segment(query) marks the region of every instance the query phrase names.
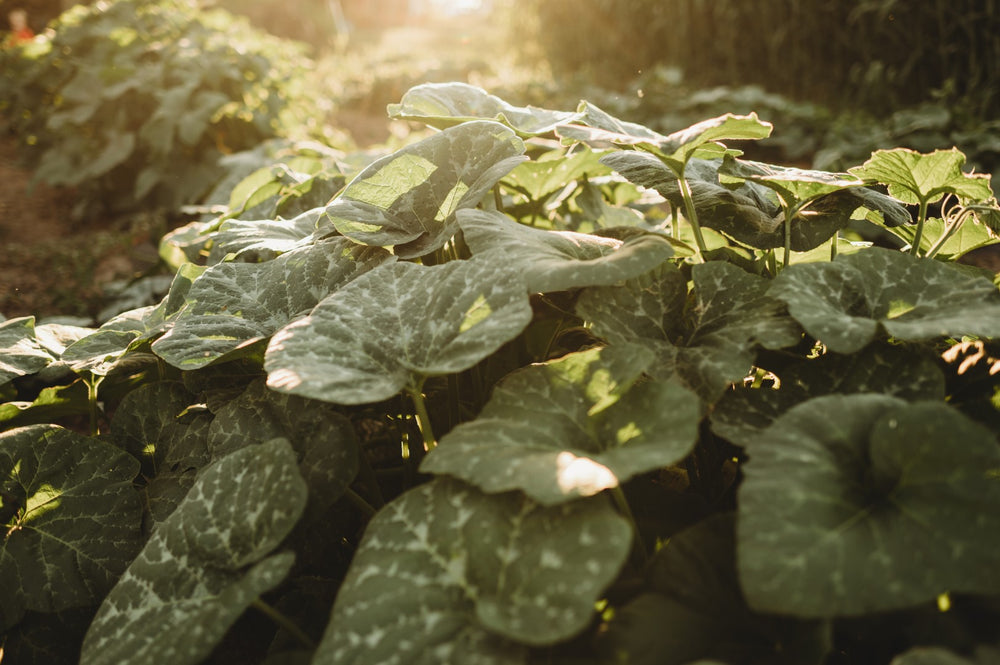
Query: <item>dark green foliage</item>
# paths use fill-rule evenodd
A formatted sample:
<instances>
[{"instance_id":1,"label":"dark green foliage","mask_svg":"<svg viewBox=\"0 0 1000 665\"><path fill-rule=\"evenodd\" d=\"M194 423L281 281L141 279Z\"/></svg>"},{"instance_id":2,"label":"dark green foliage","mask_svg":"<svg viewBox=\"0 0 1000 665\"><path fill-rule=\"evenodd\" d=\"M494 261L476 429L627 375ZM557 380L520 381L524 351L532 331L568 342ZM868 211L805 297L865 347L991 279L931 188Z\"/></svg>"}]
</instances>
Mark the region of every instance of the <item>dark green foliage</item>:
<instances>
[{"instance_id":1,"label":"dark green foliage","mask_svg":"<svg viewBox=\"0 0 1000 665\"><path fill-rule=\"evenodd\" d=\"M309 663L313 665L715 664L985 663L998 652L1000 511L997 383L1000 293L990 275L954 263L969 247L995 243L996 206L986 177L965 174L959 152L881 151L841 174L743 160L725 141L766 137L772 126L753 115L721 115L667 136L586 105L565 113L511 105L465 84L416 89L392 112L445 129L368 164L327 204L301 211L309 187L349 177L314 154L256 170L234 187L223 213L170 235L162 250L179 262L175 279L161 304L122 313L94 331L16 319L0 323L0 558L2 648L29 662L62 656L35 643L60 629L82 649L82 664ZM846 235L851 218L865 218L912 251L873 247ZM955 201L937 220L925 204L946 194Z\"/></svg>"}]
</instances>

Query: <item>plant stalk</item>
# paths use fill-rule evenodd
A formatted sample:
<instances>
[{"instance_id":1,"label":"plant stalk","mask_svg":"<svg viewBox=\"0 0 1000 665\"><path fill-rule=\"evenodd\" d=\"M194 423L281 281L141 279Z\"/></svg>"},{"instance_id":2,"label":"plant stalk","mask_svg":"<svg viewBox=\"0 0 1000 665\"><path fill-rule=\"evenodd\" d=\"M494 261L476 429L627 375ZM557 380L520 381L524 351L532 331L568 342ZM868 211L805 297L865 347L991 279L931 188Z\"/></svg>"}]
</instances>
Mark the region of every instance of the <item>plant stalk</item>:
<instances>
[{"instance_id":1,"label":"plant stalk","mask_svg":"<svg viewBox=\"0 0 1000 665\"><path fill-rule=\"evenodd\" d=\"M422 387L423 381L421 381L419 386L408 388L407 392L411 398L414 407L416 420L424 442L424 447L425 451L429 451L437 447L437 442L432 431L430 419L422 392Z\"/></svg>"},{"instance_id":2,"label":"plant stalk","mask_svg":"<svg viewBox=\"0 0 1000 665\"><path fill-rule=\"evenodd\" d=\"M635 541L632 550L632 554L633 562L639 570L643 570L646 566L648 562L648 553L642 536L623 490L620 485L614 487L609 490L612 498L619 511L630 523L635 537Z\"/></svg>"},{"instance_id":3,"label":"plant stalk","mask_svg":"<svg viewBox=\"0 0 1000 665\"><path fill-rule=\"evenodd\" d=\"M919 248L922 237L923 229L927 215L928 201L925 199L921 199L919 206L918 213L917 226L916 230L909 253L912 256L918 256Z\"/></svg>"},{"instance_id":4,"label":"plant stalk","mask_svg":"<svg viewBox=\"0 0 1000 665\"><path fill-rule=\"evenodd\" d=\"M310 650L314 650L317 646L309 636L304 633L295 623L282 613L262 600L258 597L250 605L267 616L280 627L285 630L297 641L304 647Z\"/></svg>"},{"instance_id":5,"label":"plant stalk","mask_svg":"<svg viewBox=\"0 0 1000 665\"><path fill-rule=\"evenodd\" d=\"M698 250L697 258L699 262L704 262L704 254L708 251L697 216L690 187L682 173L679 178L678 182L685 208L685 215L690 223Z\"/></svg>"}]
</instances>

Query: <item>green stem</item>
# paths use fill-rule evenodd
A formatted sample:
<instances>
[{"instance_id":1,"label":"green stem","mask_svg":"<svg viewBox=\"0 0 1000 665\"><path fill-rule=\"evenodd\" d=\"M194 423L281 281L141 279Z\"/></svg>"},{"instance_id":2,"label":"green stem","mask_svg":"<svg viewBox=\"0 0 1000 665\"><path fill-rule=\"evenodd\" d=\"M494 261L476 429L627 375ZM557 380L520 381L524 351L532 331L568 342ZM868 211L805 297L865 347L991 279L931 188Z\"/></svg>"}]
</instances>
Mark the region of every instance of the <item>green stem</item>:
<instances>
[{"instance_id":1,"label":"green stem","mask_svg":"<svg viewBox=\"0 0 1000 665\"><path fill-rule=\"evenodd\" d=\"M927 214L928 201L924 199L921 199L919 206L916 232L909 252L911 256L918 256L919 247L922 237L923 229Z\"/></svg>"},{"instance_id":2,"label":"green stem","mask_svg":"<svg viewBox=\"0 0 1000 665\"><path fill-rule=\"evenodd\" d=\"M632 550L633 562L640 570L644 569L648 561L648 553L642 536L623 490L620 485L610 489L610 493L613 500L620 513L630 522L635 538L635 542Z\"/></svg>"},{"instance_id":3,"label":"green stem","mask_svg":"<svg viewBox=\"0 0 1000 665\"><path fill-rule=\"evenodd\" d=\"M685 215L690 223L697 247L699 251L698 256L699 261L704 262L704 254L708 251L697 216L690 187L686 180L681 172L678 182L685 208Z\"/></svg>"},{"instance_id":4,"label":"green stem","mask_svg":"<svg viewBox=\"0 0 1000 665\"><path fill-rule=\"evenodd\" d=\"M371 504L353 490L350 488L346 488L344 496L362 512L368 520L374 517L377 511Z\"/></svg>"},{"instance_id":5,"label":"green stem","mask_svg":"<svg viewBox=\"0 0 1000 665\"><path fill-rule=\"evenodd\" d=\"M790 264L791 254L791 238L792 222L802 209L803 206L785 206L784 235L784 240L782 270Z\"/></svg>"},{"instance_id":6,"label":"green stem","mask_svg":"<svg viewBox=\"0 0 1000 665\"><path fill-rule=\"evenodd\" d=\"M91 375L89 379L85 379L85 384L88 390L89 418L89 425L91 436L99 436L99 427L98 420L99 416L98 409L98 388L104 377Z\"/></svg>"},{"instance_id":7,"label":"green stem","mask_svg":"<svg viewBox=\"0 0 1000 665\"><path fill-rule=\"evenodd\" d=\"M950 238L959 230L964 223L966 219L974 214L974 210L966 208L950 222L946 224L945 228L941 236L929 249L925 255L925 258L933 258Z\"/></svg>"},{"instance_id":8,"label":"green stem","mask_svg":"<svg viewBox=\"0 0 1000 665\"><path fill-rule=\"evenodd\" d=\"M256 598L250 605L267 616L280 627L285 630L297 641L304 647L310 650L314 650L317 646L309 636L304 633L298 626L282 613L259 598Z\"/></svg>"},{"instance_id":9,"label":"green stem","mask_svg":"<svg viewBox=\"0 0 1000 665\"><path fill-rule=\"evenodd\" d=\"M433 449L438 445L432 431L431 424L422 391L423 380L421 380L419 385L415 387L410 387L407 391L412 400L418 425L424 442L424 447L425 451L429 451Z\"/></svg>"},{"instance_id":10,"label":"green stem","mask_svg":"<svg viewBox=\"0 0 1000 665\"><path fill-rule=\"evenodd\" d=\"M833 235L830 250L830 260L833 261L837 257L838 249L839 231Z\"/></svg>"},{"instance_id":11,"label":"green stem","mask_svg":"<svg viewBox=\"0 0 1000 665\"><path fill-rule=\"evenodd\" d=\"M376 474L366 453L363 449L361 452L358 476L361 482L370 492L379 507L384 505L385 501L380 488Z\"/></svg>"}]
</instances>

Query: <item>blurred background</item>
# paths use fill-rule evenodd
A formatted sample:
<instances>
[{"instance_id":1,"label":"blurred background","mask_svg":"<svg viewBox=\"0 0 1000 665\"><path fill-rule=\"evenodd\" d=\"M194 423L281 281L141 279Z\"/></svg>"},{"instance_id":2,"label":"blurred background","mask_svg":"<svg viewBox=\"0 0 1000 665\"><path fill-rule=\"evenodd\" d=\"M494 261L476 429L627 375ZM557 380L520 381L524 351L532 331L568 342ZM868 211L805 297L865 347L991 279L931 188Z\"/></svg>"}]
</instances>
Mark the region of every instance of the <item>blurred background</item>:
<instances>
[{"instance_id":1,"label":"blurred background","mask_svg":"<svg viewBox=\"0 0 1000 665\"><path fill-rule=\"evenodd\" d=\"M773 136L754 147L753 157L790 165L838 171L862 163L874 149L902 146L924 151L955 146L967 153L969 170L1000 172L1000 0L767 0L200 0L98 0L84 4L61 0L0 0L0 13L5 19L22 9L35 39L18 44L13 31L3 32L0 54L0 315L68 313L95 317L110 284L126 282L157 264L156 241L195 207L211 205L211 188L233 164L274 141L313 141L343 156L391 151L426 130L386 118L386 108L416 83L460 81L477 85L513 104L571 110L584 98L614 115L668 133L722 113L756 113L776 126Z\"/></svg>"}]
</instances>

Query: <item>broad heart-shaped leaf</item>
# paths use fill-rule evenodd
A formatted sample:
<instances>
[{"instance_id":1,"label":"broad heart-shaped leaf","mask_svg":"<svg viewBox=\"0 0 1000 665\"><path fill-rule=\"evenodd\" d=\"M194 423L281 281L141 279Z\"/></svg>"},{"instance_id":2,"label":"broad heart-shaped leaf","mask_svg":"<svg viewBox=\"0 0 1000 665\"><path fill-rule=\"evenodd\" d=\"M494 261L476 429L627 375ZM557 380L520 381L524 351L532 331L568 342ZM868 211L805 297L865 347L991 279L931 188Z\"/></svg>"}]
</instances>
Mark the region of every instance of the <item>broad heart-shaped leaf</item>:
<instances>
[{"instance_id":1,"label":"broad heart-shaped leaf","mask_svg":"<svg viewBox=\"0 0 1000 665\"><path fill-rule=\"evenodd\" d=\"M655 376L665 378L675 375L708 403L714 403L729 385L743 378L754 362L756 344L773 350L798 343L801 335L799 328L783 311L779 302L765 295L769 282L727 263L713 262L693 267L693 299L688 304L687 281L675 266L668 264L619 286L587 288L577 302L577 314L593 324L594 332L613 344L636 342L653 350L658 360L648 371Z\"/></svg>"},{"instance_id":2,"label":"broad heart-shaped leaf","mask_svg":"<svg viewBox=\"0 0 1000 665\"><path fill-rule=\"evenodd\" d=\"M712 516L670 538L649 563L643 593L623 607L618 607L601 642L603 651L633 665L684 665L700 658L744 665L820 665L832 645L829 622L810 622L755 614L745 603L737 580L735 556L735 521L733 513Z\"/></svg>"},{"instance_id":3,"label":"broad heart-shaped leaf","mask_svg":"<svg viewBox=\"0 0 1000 665\"><path fill-rule=\"evenodd\" d=\"M497 261L507 262L510 268L522 274L530 292L535 293L565 290L587 286L608 285L635 277L657 266L673 255L673 249L667 241L653 235L642 235L625 242L616 239L566 231L546 231L521 224L500 213L477 210L463 210L457 215L466 241L473 254L494 253Z\"/></svg>"},{"instance_id":4,"label":"broad heart-shaped leaf","mask_svg":"<svg viewBox=\"0 0 1000 665\"><path fill-rule=\"evenodd\" d=\"M16 623L25 609L50 612L98 603L141 547L141 502L131 483L140 469L137 461L114 446L55 426L35 425L0 433L0 488L3 492L0 514L0 613L0 630Z\"/></svg>"},{"instance_id":5,"label":"broad heart-shaped leaf","mask_svg":"<svg viewBox=\"0 0 1000 665\"><path fill-rule=\"evenodd\" d=\"M35 373L52 363L56 358L36 339L35 320L34 316L26 316L0 322L0 386L19 376Z\"/></svg>"},{"instance_id":6,"label":"broad heart-shaped leaf","mask_svg":"<svg viewBox=\"0 0 1000 665\"><path fill-rule=\"evenodd\" d=\"M287 536L304 509L307 489L297 469L294 453L286 440L276 439L264 444L241 449L205 469L181 504L153 534L147 544L103 602L83 642L81 661L84 665L153 662L175 665L201 663L233 622L262 593L276 586L287 574L294 560L291 552L266 557Z\"/></svg>"},{"instance_id":7,"label":"broad heart-shaped leaf","mask_svg":"<svg viewBox=\"0 0 1000 665\"><path fill-rule=\"evenodd\" d=\"M706 120L666 136L661 135L643 126L618 120L591 104L584 102L580 105L584 115L581 121L590 129L584 129L571 125L558 128L560 135L569 138L606 141L622 145L634 145L657 156L669 169L679 176L684 173L687 162L693 158L721 157L727 153L726 148L717 142L724 140L754 140L768 137L774 127L769 123L760 121L756 114L742 115L727 114Z\"/></svg>"},{"instance_id":8,"label":"broad heart-shaped leaf","mask_svg":"<svg viewBox=\"0 0 1000 665\"><path fill-rule=\"evenodd\" d=\"M881 328L894 338L910 341L919 341L948 336L976 335L986 337L1000 337L1000 294L988 279L970 276L945 264L931 260L924 260L884 248L872 248L852 255L839 257L833 262L790 266L780 274L769 291L769 295L786 302L791 315L800 322L808 333L826 345L829 350L846 354L858 351L877 337Z\"/></svg>"},{"instance_id":9,"label":"broad heart-shaped leaf","mask_svg":"<svg viewBox=\"0 0 1000 665\"><path fill-rule=\"evenodd\" d=\"M503 184L524 194L533 202L543 203L548 196L565 189L568 183L584 179L607 175L611 170L599 161L600 153L590 150L582 150L569 154L563 149L547 152L536 159L521 163L503 179Z\"/></svg>"},{"instance_id":10,"label":"broad heart-shaped leaf","mask_svg":"<svg viewBox=\"0 0 1000 665\"><path fill-rule=\"evenodd\" d=\"M207 443L209 427L213 419L210 413L190 408L197 399L178 382L159 382L145 385L127 394L116 410L111 423L111 441L140 460L142 474L146 481L143 489L148 520L147 528L166 519L184 497L194 482L198 471L209 463L210 457Z\"/></svg>"},{"instance_id":11,"label":"broad heart-shaped leaf","mask_svg":"<svg viewBox=\"0 0 1000 665\"><path fill-rule=\"evenodd\" d=\"M849 174L778 166L759 162L740 160L727 155L720 168L720 173L738 178L751 180L763 184L776 192L786 207L802 204L849 188L859 187L864 184L862 180Z\"/></svg>"},{"instance_id":12,"label":"broad heart-shaped leaf","mask_svg":"<svg viewBox=\"0 0 1000 665\"><path fill-rule=\"evenodd\" d=\"M269 388L340 404L362 404L389 398L405 388L417 388L426 376L450 374L469 368L518 335L531 320L532 312L523 279L494 259L475 257L471 259L430 267L404 262L385 264L356 279L320 303L309 316L285 327L272 338L265 357Z\"/></svg>"},{"instance_id":13,"label":"broad heart-shaped leaf","mask_svg":"<svg viewBox=\"0 0 1000 665\"><path fill-rule=\"evenodd\" d=\"M945 396L945 378L939 366L940 359L934 354L923 355L897 346L873 344L854 354L842 355L831 352L814 359L805 360L779 372L780 387L776 389L739 386L725 394L715 406L710 417L713 432L740 446L756 436L789 408L810 398L828 394L876 393L895 396L907 400L942 400Z\"/></svg>"},{"instance_id":14,"label":"broad heart-shaped leaf","mask_svg":"<svg viewBox=\"0 0 1000 665\"><path fill-rule=\"evenodd\" d=\"M194 282L185 297L185 305L177 314L169 331L153 343L152 351L170 364L181 369L194 369L202 367L251 342L265 339L297 317L306 315L318 302L351 280L381 264L395 259L382 248L359 245L345 238L333 239L291 251L264 263L223 263L212 266Z\"/></svg>"},{"instance_id":15,"label":"broad heart-shaped leaf","mask_svg":"<svg viewBox=\"0 0 1000 665\"><path fill-rule=\"evenodd\" d=\"M601 492L644 472L677 463L689 454L697 439L702 410L697 396L673 381L645 381L636 383L653 358L653 353L636 344L579 352L545 364L534 365L509 374L495 387L492 397L476 420L456 426L424 460L421 471L458 477L491 493L519 489L541 504L552 505Z\"/></svg>"},{"instance_id":16,"label":"broad heart-shaped leaf","mask_svg":"<svg viewBox=\"0 0 1000 665\"><path fill-rule=\"evenodd\" d=\"M594 603L625 562L631 543L630 526L601 496L545 508L517 493L487 495L457 481L441 478L408 491L381 510L370 523L337 598L329 625L313 661L314 665L508 665L527 663L525 645L548 645L564 640L584 629L594 616Z\"/></svg>"},{"instance_id":17,"label":"broad heart-shaped leaf","mask_svg":"<svg viewBox=\"0 0 1000 665\"><path fill-rule=\"evenodd\" d=\"M510 127L524 137L548 133L558 126L578 119L582 114L578 112L555 111L534 107L516 107L478 87L460 82L426 83L413 87L404 94L399 104L390 104L387 109L389 117L413 121L419 121L438 128L444 128L472 120L495 120Z\"/></svg>"},{"instance_id":18,"label":"broad heart-shaped leaf","mask_svg":"<svg viewBox=\"0 0 1000 665\"><path fill-rule=\"evenodd\" d=\"M361 243L394 248L394 254L403 259L420 257L439 248L458 230L454 215L457 210L475 206L496 183L524 159L524 142L509 128L493 121L472 121L450 128L376 161L362 171L326 209L326 213L339 233Z\"/></svg>"},{"instance_id":19,"label":"broad heart-shaped leaf","mask_svg":"<svg viewBox=\"0 0 1000 665\"><path fill-rule=\"evenodd\" d=\"M1000 456L995 434L941 402L908 403L886 395L821 396L792 408L747 447L749 460L744 466L744 480L739 489L738 566L741 583L749 604L760 611L811 617L858 615L901 608L932 600L943 592L997 593L1000 589L1000 568L996 567L997 536L1000 532L1000 485L996 479Z\"/></svg>"},{"instance_id":20,"label":"broad heart-shaped leaf","mask_svg":"<svg viewBox=\"0 0 1000 665\"><path fill-rule=\"evenodd\" d=\"M220 458L235 450L281 437L290 441L299 459L299 469L309 489L309 510L317 512L323 511L341 496L357 474L359 464L358 445L351 422L326 403L271 391L266 388L264 381L260 380L251 384L239 398L228 403L218 411L209 431L208 444L213 458Z\"/></svg>"},{"instance_id":21,"label":"broad heart-shaped leaf","mask_svg":"<svg viewBox=\"0 0 1000 665\"><path fill-rule=\"evenodd\" d=\"M878 182L888 185L890 195L906 203L913 204L937 201L946 194L954 194L964 200L983 201L993 197L989 174L964 174L960 168L965 161L965 155L956 148L924 154L905 148L896 148L891 150L880 150L873 152L871 158L861 166L849 169L850 173L864 180Z\"/></svg>"}]
</instances>

